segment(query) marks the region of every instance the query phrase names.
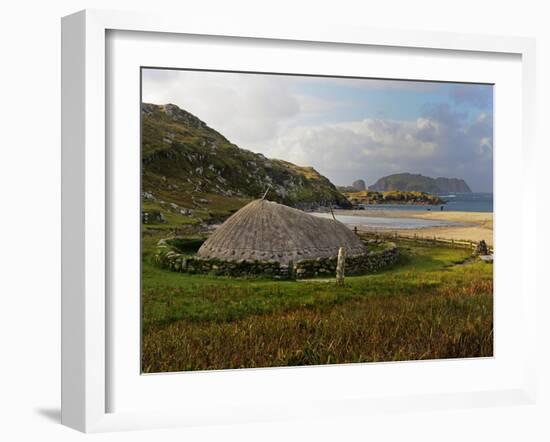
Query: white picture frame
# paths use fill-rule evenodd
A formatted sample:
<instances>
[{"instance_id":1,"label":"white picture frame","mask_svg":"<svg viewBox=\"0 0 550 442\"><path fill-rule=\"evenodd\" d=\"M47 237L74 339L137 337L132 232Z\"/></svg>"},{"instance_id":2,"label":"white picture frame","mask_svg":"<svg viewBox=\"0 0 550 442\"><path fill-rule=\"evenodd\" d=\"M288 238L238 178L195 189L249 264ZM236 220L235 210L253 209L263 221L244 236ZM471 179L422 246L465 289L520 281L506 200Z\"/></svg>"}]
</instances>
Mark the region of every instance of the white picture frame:
<instances>
[{"instance_id":1,"label":"white picture frame","mask_svg":"<svg viewBox=\"0 0 550 442\"><path fill-rule=\"evenodd\" d=\"M376 410L393 411L494 405L516 403L533 403L536 391L534 356L534 339L527 340L520 362L522 366L521 382L487 390L480 388L459 393L434 392L410 395L389 394L376 397L338 397L337 393L306 408L300 403L274 404L270 407L254 407L253 403L240 403L228 414L211 413L199 408L192 415L182 407L181 411L110 411L108 396L111 388L109 373L113 358L107 332L111 319L107 289L109 285L108 248L112 232L107 228L111 209L110 205L106 122L109 117L107 67L107 32L152 32L167 35L217 36L221 38L267 39L291 44L301 42L378 47L381 51L385 48L422 49L480 54L510 54L521 58L521 146L516 147L522 160L524 177L534 170L535 44L532 39L523 38L366 29L311 24L298 28L283 24L211 22L199 19L184 24L176 17L92 10L87 10L63 18L62 25L62 350L62 423L85 432L206 424L220 422L242 422L316 416L361 415ZM521 265L521 307L523 314L518 320L526 335L534 336L536 293L534 269ZM521 194L525 209L521 213L521 264L535 246L536 194L524 189ZM264 382L276 374L273 370L245 372L240 382ZM380 370L395 370L397 366L381 365ZM202 383L209 373L202 373ZM354 371L363 370L358 363Z\"/></svg>"}]
</instances>

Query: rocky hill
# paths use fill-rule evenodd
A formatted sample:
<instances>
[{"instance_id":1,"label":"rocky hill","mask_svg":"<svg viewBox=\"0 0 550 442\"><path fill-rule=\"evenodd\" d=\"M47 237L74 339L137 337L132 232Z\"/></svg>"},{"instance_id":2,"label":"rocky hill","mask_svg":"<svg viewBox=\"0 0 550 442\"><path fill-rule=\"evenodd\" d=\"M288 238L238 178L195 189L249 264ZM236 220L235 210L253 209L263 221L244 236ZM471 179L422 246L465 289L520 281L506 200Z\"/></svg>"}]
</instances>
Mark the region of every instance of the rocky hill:
<instances>
[{"instance_id":1,"label":"rocky hill","mask_svg":"<svg viewBox=\"0 0 550 442\"><path fill-rule=\"evenodd\" d=\"M366 184L364 180L360 179L353 181L352 186L353 188L358 191L362 191L366 190Z\"/></svg>"},{"instance_id":2,"label":"rocky hill","mask_svg":"<svg viewBox=\"0 0 550 442\"><path fill-rule=\"evenodd\" d=\"M173 104L159 105L144 103L142 107L142 200L149 206L155 205L161 212L165 209L176 214L184 214L198 210L204 215L223 215L242 206L249 200L261 197L270 184L268 199L301 208L313 208L324 206L350 207L350 203L329 180L310 167L302 167L282 160L268 159L263 155L240 148L195 116Z\"/></svg>"},{"instance_id":3,"label":"rocky hill","mask_svg":"<svg viewBox=\"0 0 550 442\"><path fill-rule=\"evenodd\" d=\"M446 178L442 177L436 178L427 177L420 174L402 173L395 174L380 178L377 182L369 187L369 189L379 191L390 191L394 190L401 191L414 191L434 194L439 193L455 192L460 193L469 193L472 191L464 180L455 178Z\"/></svg>"}]
</instances>

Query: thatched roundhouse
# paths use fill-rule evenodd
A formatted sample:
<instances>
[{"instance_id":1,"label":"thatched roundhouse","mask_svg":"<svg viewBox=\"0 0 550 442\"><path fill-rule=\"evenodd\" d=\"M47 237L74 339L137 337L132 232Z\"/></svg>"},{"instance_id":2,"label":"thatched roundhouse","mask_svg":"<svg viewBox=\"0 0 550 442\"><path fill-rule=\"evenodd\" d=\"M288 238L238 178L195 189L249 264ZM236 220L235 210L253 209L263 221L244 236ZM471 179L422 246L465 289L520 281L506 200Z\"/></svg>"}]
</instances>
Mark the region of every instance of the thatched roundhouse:
<instances>
[{"instance_id":1,"label":"thatched roundhouse","mask_svg":"<svg viewBox=\"0 0 550 442\"><path fill-rule=\"evenodd\" d=\"M261 199L253 201L242 208L223 223L198 250L199 257L229 261L247 260L252 261L275 261L283 265L308 259L337 257L339 247L345 247L347 256L359 256L367 253L367 248L353 232L340 222L332 219L321 218L281 204Z\"/></svg>"}]
</instances>

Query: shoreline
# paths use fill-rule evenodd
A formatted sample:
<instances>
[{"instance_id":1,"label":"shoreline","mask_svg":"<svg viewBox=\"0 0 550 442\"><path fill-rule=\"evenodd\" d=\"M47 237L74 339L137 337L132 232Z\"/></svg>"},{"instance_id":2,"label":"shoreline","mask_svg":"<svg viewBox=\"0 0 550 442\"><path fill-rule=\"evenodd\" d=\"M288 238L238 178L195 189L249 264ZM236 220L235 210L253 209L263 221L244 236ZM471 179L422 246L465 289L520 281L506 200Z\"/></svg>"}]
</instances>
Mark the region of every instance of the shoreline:
<instances>
[{"instance_id":1,"label":"shoreline","mask_svg":"<svg viewBox=\"0 0 550 442\"><path fill-rule=\"evenodd\" d=\"M457 225L451 225L430 227L410 228L405 229L399 228L371 228L367 225L358 225L359 231L393 233L407 235L432 236L436 236L440 238L478 242L484 239L489 246L493 246L493 212L427 211L411 211L395 209L386 210L380 209L371 210L367 209L363 210L344 210L338 209L334 211L335 215L346 216L362 216L386 218L398 218L421 219L437 221L447 221L461 224Z\"/></svg>"}]
</instances>

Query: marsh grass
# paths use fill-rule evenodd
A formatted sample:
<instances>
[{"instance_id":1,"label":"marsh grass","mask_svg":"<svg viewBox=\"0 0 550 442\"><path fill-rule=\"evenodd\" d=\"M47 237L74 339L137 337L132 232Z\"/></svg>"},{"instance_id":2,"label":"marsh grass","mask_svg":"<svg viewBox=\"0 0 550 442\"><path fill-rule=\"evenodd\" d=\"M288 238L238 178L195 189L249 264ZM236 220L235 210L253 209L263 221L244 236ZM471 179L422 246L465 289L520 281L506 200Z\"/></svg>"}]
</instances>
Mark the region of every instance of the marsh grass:
<instances>
[{"instance_id":1,"label":"marsh grass","mask_svg":"<svg viewBox=\"0 0 550 442\"><path fill-rule=\"evenodd\" d=\"M457 265L468 259L468 251L403 241L399 245L402 251L397 267L377 274L347 278L345 287L338 287L333 283L314 280L301 282L254 279L225 278L206 275L188 275L161 270L144 258L142 276L142 370L147 373L172 371L386 361L491 356L493 351L493 334L492 266L480 262Z\"/></svg>"}]
</instances>

